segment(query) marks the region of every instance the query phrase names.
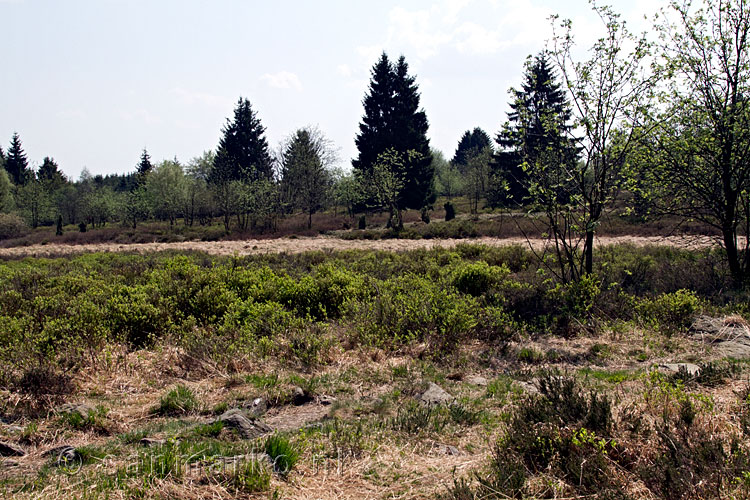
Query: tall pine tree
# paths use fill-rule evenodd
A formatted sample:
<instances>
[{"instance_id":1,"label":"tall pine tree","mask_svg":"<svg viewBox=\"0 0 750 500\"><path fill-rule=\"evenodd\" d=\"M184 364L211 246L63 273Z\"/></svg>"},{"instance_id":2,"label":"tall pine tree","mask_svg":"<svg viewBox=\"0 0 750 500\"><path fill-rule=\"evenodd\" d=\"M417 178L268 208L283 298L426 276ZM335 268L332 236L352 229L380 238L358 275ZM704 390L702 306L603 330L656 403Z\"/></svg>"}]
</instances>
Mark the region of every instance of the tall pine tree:
<instances>
[{"instance_id":1,"label":"tall pine tree","mask_svg":"<svg viewBox=\"0 0 750 500\"><path fill-rule=\"evenodd\" d=\"M264 135L265 130L250 103L248 99L240 98L234 111L234 121L228 121L223 130L223 136L220 142L209 181L215 184L225 183L237 180L242 181L271 180L273 176L272 163L267 141Z\"/></svg>"},{"instance_id":2,"label":"tall pine tree","mask_svg":"<svg viewBox=\"0 0 750 500\"><path fill-rule=\"evenodd\" d=\"M363 102L365 113L359 126L359 132L355 140L359 152L358 157L352 162L354 170L364 176L369 175L379 156L390 148L407 158L398 174L403 177L404 183L399 202L400 208L409 208L420 209L434 202L435 196L433 185L434 171L429 141L426 135L429 125L424 110L419 107L420 97L414 76L408 74L408 65L402 55L395 65L389 61L387 54L383 53L373 68L368 92Z\"/></svg>"},{"instance_id":3,"label":"tall pine tree","mask_svg":"<svg viewBox=\"0 0 750 500\"><path fill-rule=\"evenodd\" d=\"M144 147L138 164L136 167L135 177L135 181L131 187L131 190L134 190L141 186L145 186L146 179L149 173L153 171L153 166L151 162L151 158L146 148Z\"/></svg>"},{"instance_id":4,"label":"tall pine tree","mask_svg":"<svg viewBox=\"0 0 750 500\"><path fill-rule=\"evenodd\" d=\"M28 162L18 133L14 132L5 162L5 168L12 182L17 185L23 185L28 181L31 175L31 171L28 167Z\"/></svg>"},{"instance_id":5,"label":"tall pine tree","mask_svg":"<svg viewBox=\"0 0 750 500\"><path fill-rule=\"evenodd\" d=\"M495 156L492 167L495 184L504 184L503 193L492 197L492 205L503 205L522 203L528 192L528 169L522 168L523 163L531 166L553 156L562 168L576 161L577 149L570 135L571 108L560 85L557 81L546 54L542 52L533 59L528 58L521 90L511 89L513 100L510 105L512 111L508 114L508 121L496 138L499 149Z\"/></svg>"}]
</instances>

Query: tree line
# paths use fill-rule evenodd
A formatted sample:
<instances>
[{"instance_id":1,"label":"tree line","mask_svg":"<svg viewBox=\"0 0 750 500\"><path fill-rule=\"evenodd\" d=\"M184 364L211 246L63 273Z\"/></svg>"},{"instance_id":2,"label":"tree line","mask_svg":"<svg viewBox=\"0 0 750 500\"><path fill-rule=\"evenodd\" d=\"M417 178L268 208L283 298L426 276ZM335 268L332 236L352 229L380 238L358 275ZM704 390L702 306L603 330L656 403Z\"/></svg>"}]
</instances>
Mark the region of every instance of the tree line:
<instances>
[{"instance_id":1,"label":"tree line","mask_svg":"<svg viewBox=\"0 0 750 500\"><path fill-rule=\"evenodd\" d=\"M269 148L261 121L247 99L240 98L215 152L207 152L183 165L175 159L152 165L145 149L134 174L94 176L85 171L76 183L64 178L53 158L46 158L36 171L29 168L17 133L6 154L0 150L0 211L21 213L30 225L72 223L95 226L118 220L133 226L149 218L205 224L219 217L227 230L273 230L279 217L304 211L310 228L313 214L332 206L343 206L351 216L382 210L389 212L389 225L398 231L403 225L402 210L419 209L427 222L437 196L467 196L472 212L478 212L481 204L529 213L552 242L539 256L565 283L579 280L592 273L596 233L605 215L619 209L645 217L668 214L704 221L719 231L734 283L745 283L750 273L750 114L749 7L745 0L706 0L699 5L675 2L654 23L655 40L634 34L611 8L594 6L605 31L589 50L588 60L575 58L575 31L570 20L553 17L554 34L544 51L527 59L520 88L510 90L510 111L495 137L478 128L465 131L450 162L430 146L427 136L429 125L416 82L403 56L393 62L384 52L372 68L370 82L363 101L364 113L355 140L358 152L350 173L338 167L336 149L320 130L308 127L296 131L274 152Z\"/></svg>"}]
</instances>

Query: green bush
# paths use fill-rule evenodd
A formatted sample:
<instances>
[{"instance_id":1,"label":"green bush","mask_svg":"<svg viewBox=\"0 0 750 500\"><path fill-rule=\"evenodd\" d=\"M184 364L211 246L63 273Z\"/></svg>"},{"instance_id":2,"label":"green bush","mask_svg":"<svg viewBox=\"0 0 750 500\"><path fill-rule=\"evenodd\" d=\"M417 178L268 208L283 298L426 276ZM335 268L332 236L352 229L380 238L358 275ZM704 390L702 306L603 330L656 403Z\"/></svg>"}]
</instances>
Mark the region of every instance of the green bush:
<instances>
[{"instance_id":1,"label":"green bush","mask_svg":"<svg viewBox=\"0 0 750 500\"><path fill-rule=\"evenodd\" d=\"M639 312L644 319L659 328L663 330L670 335L688 327L700 310L701 304L700 300L694 292L687 290L679 290L675 292L663 294L654 299L646 299L642 301L638 308Z\"/></svg>"},{"instance_id":2,"label":"green bush","mask_svg":"<svg viewBox=\"0 0 750 500\"><path fill-rule=\"evenodd\" d=\"M231 484L237 490L246 493L254 493L266 491L270 488L270 483L271 475L267 469L265 464L260 461L252 459L244 462L234 471L231 477Z\"/></svg>"},{"instance_id":3,"label":"green bush","mask_svg":"<svg viewBox=\"0 0 750 500\"><path fill-rule=\"evenodd\" d=\"M475 262L465 262L456 267L452 272L451 283L458 291L477 297L486 293L500 281L510 274L510 270L505 266L491 266L482 260Z\"/></svg>"},{"instance_id":4,"label":"green bush","mask_svg":"<svg viewBox=\"0 0 750 500\"><path fill-rule=\"evenodd\" d=\"M30 230L24 220L20 217L14 214L0 213L0 240L4 239L17 238L26 235Z\"/></svg>"}]
</instances>

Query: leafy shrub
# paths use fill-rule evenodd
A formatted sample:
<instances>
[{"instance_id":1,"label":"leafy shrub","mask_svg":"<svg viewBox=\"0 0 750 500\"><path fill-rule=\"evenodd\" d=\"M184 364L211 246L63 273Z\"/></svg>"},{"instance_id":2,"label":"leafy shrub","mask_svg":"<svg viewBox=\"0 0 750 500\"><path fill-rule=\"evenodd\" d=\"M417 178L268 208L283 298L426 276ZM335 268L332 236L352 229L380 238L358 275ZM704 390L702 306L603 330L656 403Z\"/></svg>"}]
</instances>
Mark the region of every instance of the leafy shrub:
<instances>
[{"instance_id":1,"label":"leafy shrub","mask_svg":"<svg viewBox=\"0 0 750 500\"><path fill-rule=\"evenodd\" d=\"M463 263L453 270L451 281L452 286L461 292L477 297L486 293L501 280L508 276L510 270L505 266L491 266L482 260L477 262Z\"/></svg>"},{"instance_id":2,"label":"leafy shrub","mask_svg":"<svg viewBox=\"0 0 750 500\"><path fill-rule=\"evenodd\" d=\"M159 404L152 409L152 413L163 416L168 416L183 415L192 412L198 408L198 402L192 390L182 385L179 385L161 397Z\"/></svg>"},{"instance_id":3,"label":"leafy shrub","mask_svg":"<svg viewBox=\"0 0 750 500\"><path fill-rule=\"evenodd\" d=\"M29 228L22 218L14 214L0 213L0 240L4 239L17 238L23 236L29 232Z\"/></svg>"},{"instance_id":4,"label":"leafy shrub","mask_svg":"<svg viewBox=\"0 0 750 500\"><path fill-rule=\"evenodd\" d=\"M692 321L700 309L700 300L694 292L687 290L679 290L675 292L663 294L656 298L650 300L646 299L639 305L639 311L643 318L662 329L668 334L672 334L689 326Z\"/></svg>"},{"instance_id":5,"label":"leafy shrub","mask_svg":"<svg viewBox=\"0 0 750 500\"><path fill-rule=\"evenodd\" d=\"M265 444L265 452L271 458L273 465L275 471L282 476L285 477L290 473L299 458L299 453L295 447L287 437L278 434L274 434L266 439Z\"/></svg>"},{"instance_id":6,"label":"leafy shrub","mask_svg":"<svg viewBox=\"0 0 750 500\"><path fill-rule=\"evenodd\" d=\"M109 426L107 420L108 409L102 406L97 406L94 411L88 412L84 415L79 411L72 411L61 415L61 420L67 425L76 430L92 430L98 433L105 434L109 434Z\"/></svg>"}]
</instances>

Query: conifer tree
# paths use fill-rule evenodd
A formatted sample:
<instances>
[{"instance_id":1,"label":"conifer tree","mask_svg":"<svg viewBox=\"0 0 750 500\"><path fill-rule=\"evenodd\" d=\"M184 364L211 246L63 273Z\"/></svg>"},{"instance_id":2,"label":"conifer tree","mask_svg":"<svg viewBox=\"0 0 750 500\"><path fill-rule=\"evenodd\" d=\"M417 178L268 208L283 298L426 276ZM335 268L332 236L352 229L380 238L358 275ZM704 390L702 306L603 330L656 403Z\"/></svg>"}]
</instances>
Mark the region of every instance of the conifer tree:
<instances>
[{"instance_id":1,"label":"conifer tree","mask_svg":"<svg viewBox=\"0 0 750 500\"><path fill-rule=\"evenodd\" d=\"M533 59L527 59L523 83L520 90L510 89L513 100L510 104L512 110L508 115L508 121L496 138L499 149L493 161L493 174L496 183L505 184L505 199L492 199L493 204L521 203L528 192L527 180L528 174L522 164L534 165L544 156L549 157L552 153L559 158L561 162L569 164L576 161L577 150L570 137L572 111L560 83L557 80L546 53L540 53Z\"/></svg>"},{"instance_id":2,"label":"conifer tree","mask_svg":"<svg viewBox=\"0 0 750 500\"><path fill-rule=\"evenodd\" d=\"M293 208L302 210L308 214L308 229L311 228L313 214L324 207L327 201L332 183L332 176L327 166L334 157L328 142L320 132L314 129L304 128L298 130L288 141L281 154L281 164L282 171L281 186L287 201Z\"/></svg>"},{"instance_id":3,"label":"conifer tree","mask_svg":"<svg viewBox=\"0 0 750 500\"><path fill-rule=\"evenodd\" d=\"M146 178L149 173L153 171L153 166L150 160L151 158L145 146L141 155L140 160L136 168L135 178L135 182L131 189L135 189L145 184Z\"/></svg>"},{"instance_id":4,"label":"conifer tree","mask_svg":"<svg viewBox=\"0 0 750 500\"><path fill-rule=\"evenodd\" d=\"M490 136L482 129L477 127L472 130L468 130L464 133L459 142L453 158L451 162L454 166L463 167L467 165L469 159L487 148L492 146Z\"/></svg>"},{"instance_id":5,"label":"conifer tree","mask_svg":"<svg viewBox=\"0 0 750 500\"><path fill-rule=\"evenodd\" d=\"M403 157L408 159L399 165L400 170L397 174L404 179L404 186L401 192L399 202L400 208L410 208L419 209L434 202L435 196L433 188L434 168L432 164L432 155L426 134L429 126L424 110L419 108L420 97L414 76L408 74L408 65L402 55L395 65L389 61L387 54L383 53L373 68L368 93L363 101L365 113L359 126L359 132L355 140L359 152L358 156L352 163L355 171L362 177L366 177L370 174L380 155L390 148L403 155L408 151L412 153Z\"/></svg>"},{"instance_id":6,"label":"conifer tree","mask_svg":"<svg viewBox=\"0 0 750 500\"><path fill-rule=\"evenodd\" d=\"M8 152L5 161L5 168L12 182L17 185L22 185L27 182L32 172L28 169L28 162L19 137L18 133L14 132Z\"/></svg>"},{"instance_id":7,"label":"conifer tree","mask_svg":"<svg viewBox=\"0 0 750 500\"><path fill-rule=\"evenodd\" d=\"M267 141L264 135L265 130L250 103L248 99L240 98L234 111L234 117L232 121L228 120L223 130L223 136L220 142L209 181L215 184L237 181L253 182L259 180L271 180L273 176L272 163Z\"/></svg>"}]
</instances>

